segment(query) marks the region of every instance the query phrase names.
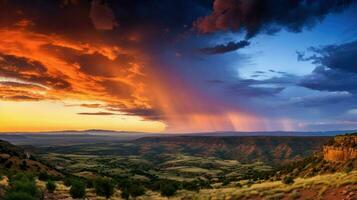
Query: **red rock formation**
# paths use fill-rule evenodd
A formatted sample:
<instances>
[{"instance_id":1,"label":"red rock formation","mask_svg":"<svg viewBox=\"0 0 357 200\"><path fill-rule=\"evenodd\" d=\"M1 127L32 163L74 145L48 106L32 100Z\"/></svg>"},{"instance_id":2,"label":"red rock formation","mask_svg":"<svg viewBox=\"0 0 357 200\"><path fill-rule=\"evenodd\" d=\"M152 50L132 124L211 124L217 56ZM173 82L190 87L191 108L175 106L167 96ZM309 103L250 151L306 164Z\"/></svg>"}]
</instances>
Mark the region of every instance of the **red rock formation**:
<instances>
[{"instance_id":1,"label":"red rock formation","mask_svg":"<svg viewBox=\"0 0 357 200\"><path fill-rule=\"evenodd\" d=\"M343 162L357 158L357 136L355 135L347 135L343 136L335 136L333 144L328 145L323 148L324 159L328 161L339 162Z\"/></svg>"},{"instance_id":2,"label":"red rock formation","mask_svg":"<svg viewBox=\"0 0 357 200\"><path fill-rule=\"evenodd\" d=\"M328 161L338 162L342 162L353 159L357 158L357 149L353 148L345 147L343 147L325 146L323 150L324 155L324 159Z\"/></svg>"}]
</instances>

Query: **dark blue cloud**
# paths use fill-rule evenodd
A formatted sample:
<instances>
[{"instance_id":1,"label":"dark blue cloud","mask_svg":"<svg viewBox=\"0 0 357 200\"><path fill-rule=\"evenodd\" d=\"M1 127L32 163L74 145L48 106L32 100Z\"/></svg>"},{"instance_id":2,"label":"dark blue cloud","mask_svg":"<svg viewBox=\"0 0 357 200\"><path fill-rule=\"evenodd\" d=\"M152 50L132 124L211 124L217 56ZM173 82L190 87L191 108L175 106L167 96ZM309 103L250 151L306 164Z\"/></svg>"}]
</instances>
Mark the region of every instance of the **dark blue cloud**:
<instances>
[{"instance_id":1,"label":"dark blue cloud","mask_svg":"<svg viewBox=\"0 0 357 200\"><path fill-rule=\"evenodd\" d=\"M298 60L303 61L310 61L317 66L312 73L304 77L299 84L301 86L312 89L316 90L327 91L346 91L352 93L357 94L357 87L356 89L357 81L357 41L352 42L339 45L331 45L323 47L318 48L314 47L309 49L315 54L306 58L303 53L298 53Z\"/></svg>"},{"instance_id":2,"label":"dark blue cloud","mask_svg":"<svg viewBox=\"0 0 357 200\"><path fill-rule=\"evenodd\" d=\"M225 44L220 44L213 47L208 47L200 49L201 52L205 54L212 55L217 54L221 54L238 50L239 49L243 48L249 45L250 44L248 41L244 40L237 42L232 41Z\"/></svg>"},{"instance_id":3,"label":"dark blue cloud","mask_svg":"<svg viewBox=\"0 0 357 200\"><path fill-rule=\"evenodd\" d=\"M243 98L250 98L248 97L260 98L263 96L273 96L279 93L283 90L284 90L284 87L271 87L255 85L253 83L257 82L256 81L252 81L249 79L245 79L247 80L243 80L236 82L238 83L233 84L228 87L230 91L231 94L237 95Z\"/></svg>"},{"instance_id":4,"label":"dark blue cloud","mask_svg":"<svg viewBox=\"0 0 357 200\"><path fill-rule=\"evenodd\" d=\"M308 50L313 51L314 55L307 57L304 56L304 53L298 52L298 60L303 61L311 61L315 64L329 68L353 73L357 73L357 41L351 42L339 45L330 45L322 47L323 48L312 47Z\"/></svg>"},{"instance_id":5,"label":"dark blue cloud","mask_svg":"<svg viewBox=\"0 0 357 200\"><path fill-rule=\"evenodd\" d=\"M291 1L283 0L215 0L213 11L210 15L201 18L195 23L196 27L200 32L205 33L220 31L246 31L246 37L250 38L261 32L269 34L273 34L282 29L285 29L292 32L301 32L303 28L310 28L324 19L324 17L330 13L338 12L348 7L353 1L351 0L314 0L316 1L306 0Z\"/></svg>"},{"instance_id":6,"label":"dark blue cloud","mask_svg":"<svg viewBox=\"0 0 357 200\"><path fill-rule=\"evenodd\" d=\"M347 91L353 93L357 93L357 87L356 89L357 81L357 74L355 73L346 72L339 69L331 69L326 67L321 66L317 67L316 67L312 73L306 76L300 81L299 85L308 88L315 90L326 91Z\"/></svg>"}]
</instances>

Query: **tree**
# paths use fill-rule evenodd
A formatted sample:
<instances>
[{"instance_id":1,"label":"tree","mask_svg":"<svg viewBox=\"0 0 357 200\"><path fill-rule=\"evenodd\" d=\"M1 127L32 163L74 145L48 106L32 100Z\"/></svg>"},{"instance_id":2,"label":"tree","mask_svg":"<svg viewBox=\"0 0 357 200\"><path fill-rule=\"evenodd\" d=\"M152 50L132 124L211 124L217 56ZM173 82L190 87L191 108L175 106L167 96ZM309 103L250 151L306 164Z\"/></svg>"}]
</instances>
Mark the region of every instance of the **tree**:
<instances>
[{"instance_id":1,"label":"tree","mask_svg":"<svg viewBox=\"0 0 357 200\"><path fill-rule=\"evenodd\" d=\"M85 184L81 181L80 181L76 180L78 181L74 181L71 183L70 194L73 198L81 198L85 197L85 188L86 188Z\"/></svg>"},{"instance_id":2,"label":"tree","mask_svg":"<svg viewBox=\"0 0 357 200\"><path fill-rule=\"evenodd\" d=\"M231 180L230 180L227 178L223 180L222 185L223 186L228 186L226 185L230 184Z\"/></svg>"},{"instance_id":3,"label":"tree","mask_svg":"<svg viewBox=\"0 0 357 200\"><path fill-rule=\"evenodd\" d=\"M20 169L24 171L26 171L28 168L27 162L24 160L23 160L20 165Z\"/></svg>"},{"instance_id":4,"label":"tree","mask_svg":"<svg viewBox=\"0 0 357 200\"><path fill-rule=\"evenodd\" d=\"M65 186L69 187L70 186L72 185L72 179L68 177L65 177L64 181L63 181Z\"/></svg>"},{"instance_id":5,"label":"tree","mask_svg":"<svg viewBox=\"0 0 357 200\"><path fill-rule=\"evenodd\" d=\"M97 194L97 195L106 197L107 198L111 197L113 195L114 191L114 185L112 181L108 178L99 178L95 180L94 185L95 190Z\"/></svg>"},{"instance_id":6,"label":"tree","mask_svg":"<svg viewBox=\"0 0 357 200\"><path fill-rule=\"evenodd\" d=\"M172 196L176 193L177 189L177 187L173 184L170 182L166 182L165 184L161 184L160 187L160 191L162 196L166 196L167 197Z\"/></svg>"},{"instance_id":7,"label":"tree","mask_svg":"<svg viewBox=\"0 0 357 200\"><path fill-rule=\"evenodd\" d=\"M56 189L56 185L53 181L49 180L46 184L46 187L49 193L53 193L55 190Z\"/></svg>"},{"instance_id":8,"label":"tree","mask_svg":"<svg viewBox=\"0 0 357 200\"><path fill-rule=\"evenodd\" d=\"M282 181L284 184L293 184L294 183L294 179L290 176L285 176Z\"/></svg>"},{"instance_id":9,"label":"tree","mask_svg":"<svg viewBox=\"0 0 357 200\"><path fill-rule=\"evenodd\" d=\"M142 195L145 194L145 189L142 185L136 184L132 184L131 186L130 184L129 191L130 195L134 197L137 197Z\"/></svg>"},{"instance_id":10,"label":"tree","mask_svg":"<svg viewBox=\"0 0 357 200\"><path fill-rule=\"evenodd\" d=\"M129 191L127 187L123 188L125 189L122 189L121 193L121 197L126 200L128 200L130 196L130 195Z\"/></svg>"},{"instance_id":11,"label":"tree","mask_svg":"<svg viewBox=\"0 0 357 200\"><path fill-rule=\"evenodd\" d=\"M49 178L49 176L47 172L41 172L38 177L39 180L43 181L47 181Z\"/></svg>"}]
</instances>

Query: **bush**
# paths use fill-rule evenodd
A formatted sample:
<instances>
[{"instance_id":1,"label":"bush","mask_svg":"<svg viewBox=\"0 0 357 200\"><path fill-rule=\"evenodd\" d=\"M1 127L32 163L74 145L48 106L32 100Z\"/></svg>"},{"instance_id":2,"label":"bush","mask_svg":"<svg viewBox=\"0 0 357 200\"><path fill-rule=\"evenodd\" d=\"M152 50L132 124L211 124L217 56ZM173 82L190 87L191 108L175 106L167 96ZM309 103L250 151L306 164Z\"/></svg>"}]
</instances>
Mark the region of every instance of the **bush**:
<instances>
[{"instance_id":1,"label":"bush","mask_svg":"<svg viewBox=\"0 0 357 200\"><path fill-rule=\"evenodd\" d=\"M130 194L128 188L123 188L125 189L122 189L121 193L121 197L126 200L128 200L130 196Z\"/></svg>"},{"instance_id":2,"label":"bush","mask_svg":"<svg viewBox=\"0 0 357 200\"><path fill-rule=\"evenodd\" d=\"M41 172L38 177L39 180L43 181L47 181L49 178L49 174L48 176L47 172Z\"/></svg>"},{"instance_id":3,"label":"bush","mask_svg":"<svg viewBox=\"0 0 357 200\"><path fill-rule=\"evenodd\" d=\"M7 168L11 168L12 164L13 165L12 161L8 161L7 163L6 161L5 167Z\"/></svg>"},{"instance_id":4,"label":"bush","mask_svg":"<svg viewBox=\"0 0 357 200\"><path fill-rule=\"evenodd\" d=\"M27 193L23 192L11 192L7 194L4 198L4 200L36 200L36 198Z\"/></svg>"},{"instance_id":5,"label":"bush","mask_svg":"<svg viewBox=\"0 0 357 200\"><path fill-rule=\"evenodd\" d=\"M122 178L116 180L121 191L122 192L121 195L123 199L129 199L130 196L135 197L141 196L141 195L145 194L146 188L140 182L134 181L128 178ZM156 182L151 183L153 184L147 185L152 189L153 185L154 186L158 183ZM158 185L157 190L159 190L159 186Z\"/></svg>"},{"instance_id":6,"label":"bush","mask_svg":"<svg viewBox=\"0 0 357 200\"><path fill-rule=\"evenodd\" d=\"M26 171L28 168L27 162L24 160L23 160L20 165L20 169L24 171Z\"/></svg>"},{"instance_id":7,"label":"bush","mask_svg":"<svg viewBox=\"0 0 357 200\"><path fill-rule=\"evenodd\" d=\"M71 182L70 195L74 198L81 198L85 197L85 191L86 187L84 183L81 181L73 181Z\"/></svg>"},{"instance_id":8,"label":"bush","mask_svg":"<svg viewBox=\"0 0 357 200\"><path fill-rule=\"evenodd\" d=\"M353 169L353 164L354 163L350 162L345 166L344 171L347 173L351 172Z\"/></svg>"},{"instance_id":9,"label":"bush","mask_svg":"<svg viewBox=\"0 0 357 200\"><path fill-rule=\"evenodd\" d=\"M92 182L95 182L91 179L88 179L86 182L87 189L88 188L93 188L94 187L94 183Z\"/></svg>"},{"instance_id":10,"label":"bush","mask_svg":"<svg viewBox=\"0 0 357 200\"><path fill-rule=\"evenodd\" d=\"M231 181L228 179L224 179L222 183L222 186L228 186L226 185L230 184Z\"/></svg>"},{"instance_id":11,"label":"bush","mask_svg":"<svg viewBox=\"0 0 357 200\"><path fill-rule=\"evenodd\" d=\"M199 191L200 187L199 183L196 181L192 181L188 182L183 182L182 184L182 188L186 190L193 191Z\"/></svg>"},{"instance_id":12,"label":"bush","mask_svg":"<svg viewBox=\"0 0 357 200\"><path fill-rule=\"evenodd\" d=\"M97 194L97 195L106 197L107 198L108 198L113 195L114 191L114 185L112 181L110 179L106 178L99 178L95 180L94 185L95 190Z\"/></svg>"},{"instance_id":13,"label":"bush","mask_svg":"<svg viewBox=\"0 0 357 200\"><path fill-rule=\"evenodd\" d=\"M132 184L134 185L130 185L129 190L130 195L134 197L137 197L142 195L145 194L145 189L142 185L136 184Z\"/></svg>"},{"instance_id":14,"label":"bush","mask_svg":"<svg viewBox=\"0 0 357 200\"><path fill-rule=\"evenodd\" d=\"M41 194L37 187L33 176L29 175L30 174L19 173L14 176L10 177L10 188L7 193L5 197L5 199L18 200L25 200L40 199L41 195Z\"/></svg>"},{"instance_id":15,"label":"bush","mask_svg":"<svg viewBox=\"0 0 357 200\"><path fill-rule=\"evenodd\" d=\"M70 185L71 187L72 181L69 177L65 177L65 179L63 181L65 186L69 187Z\"/></svg>"},{"instance_id":16,"label":"bush","mask_svg":"<svg viewBox=\"0 0 357 200\"><path fill-rule=\"evenodd\" d=\"M55 190L56 189L56 185L53 181L49 180L46 184L46 187L49 193L53 193Z\"/></svg>"},{"instance_id":17,"label":"bush","mask_svg":"<svg viewBox=\"0 0 357 200\"><path fill-rule=\"evenodd\" d=\"M31 180L23 178L24 179L16 180L12 181L11 186L11 191L19 192L23 192L28 194L32 196L37 196L39 194L39 190L37 188L34 180Z\"/></svg>"},{"instance_id":18,"label":"bush","mask_svg":"<svg viewBox=\"0 0 357 200\"><path fill-rule=\"evenodd\" d=\"M164 184L161 184L160 189L161 194L162 196L166 196L167 197L172 196L176 193L177 189L177 187L173 184L169 182L168 182Z\"/></svg>"},{"instance_id":19,"label":"bush","mask_svg":"<svg viewBox=\"0 0 357 200\"><path fill-rule=\"evenodd\" d=\"M287 184L293 184L294 183L294 179L290 176L286 176L282 179L282 183Z\"/></svg>"}]
</instances>

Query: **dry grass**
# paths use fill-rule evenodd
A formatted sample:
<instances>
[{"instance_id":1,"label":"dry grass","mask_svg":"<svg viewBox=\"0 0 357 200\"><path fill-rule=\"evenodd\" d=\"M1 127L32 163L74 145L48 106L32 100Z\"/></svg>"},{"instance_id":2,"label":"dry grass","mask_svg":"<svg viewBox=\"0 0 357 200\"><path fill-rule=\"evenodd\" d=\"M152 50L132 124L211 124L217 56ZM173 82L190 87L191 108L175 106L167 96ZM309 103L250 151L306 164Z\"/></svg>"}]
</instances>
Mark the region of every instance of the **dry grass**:
<instances>
[{"instance_id":1,"label":"dry grass","mask_svg":"<svg viewBox=\"0 0 357 200\"><path fill-rule=\"evenodd\" d=\"M210 189L204 189L199 192L195 192L183 190L178 191L176 195L168 199L172 200L180 200L184 198L195 200L224 200L248 198L255 197L269 200L284 199L287 197L290 199L299 199L300 197L299 190L311 188L316 189L317 198L323 199L323 196L325 192L332 188L336 188L342 186L349 185L349 191L357 191L357 170L347 173L337 173L317 176L309 178L297 178L293 184L289 185L284 184L280 181L270 181L254 184L250 186L245 182L241 180L242 188L234 187ZM62 182L56 182L57 186L56 190L54 194L57 199L71 199L69 195L69 187L64 186ZM151 191L147 191L145 195L135 198L138 200L163 200L168 198L165 197L161 197L159 193ZM95 192L91 189L87 189L87 199L92 200L104 200L104 198L96 196ZM109 200L120 200L120 191L116 190L114 196ZM37 185L42 188L45 188L45 182L37 181ZM0 182L0 184L6 184L6 176Z\"/></svg>"},{"instance_id":2,"label":"dry grass","mask_svg":"<svg viewBox=\"0 0 357 200\"><path fill-rule=\"evenodd\" d=\"M316 188L318 189L318 195L321 197L329 188L338 187L345 185L352 185L357 184L357 170L349 173L337 173L325 175L321 175L309 178L297 178L293 184L289 185L284 184L280 181L269 181L252 185L249 187L244 184L242 188L234 187L228 188L208 189L202 190L198 193L194 193L185 191L181 191L174 197L169 199L178 200L185 196L198 199L239 199L245 197L261 197L264 199L280 199L285 196L289 196L294 199L299 197L297 192L299 189ZM351 187L356 190L357 188L353 187Z\"/></svg>"}]
</instances>

